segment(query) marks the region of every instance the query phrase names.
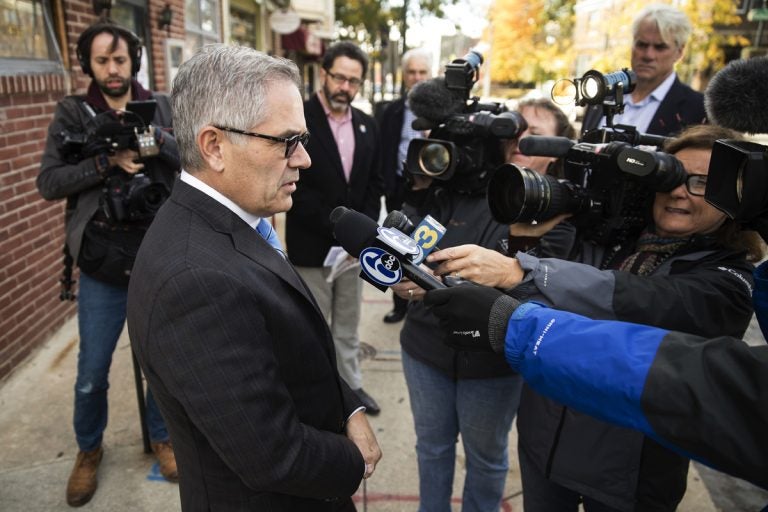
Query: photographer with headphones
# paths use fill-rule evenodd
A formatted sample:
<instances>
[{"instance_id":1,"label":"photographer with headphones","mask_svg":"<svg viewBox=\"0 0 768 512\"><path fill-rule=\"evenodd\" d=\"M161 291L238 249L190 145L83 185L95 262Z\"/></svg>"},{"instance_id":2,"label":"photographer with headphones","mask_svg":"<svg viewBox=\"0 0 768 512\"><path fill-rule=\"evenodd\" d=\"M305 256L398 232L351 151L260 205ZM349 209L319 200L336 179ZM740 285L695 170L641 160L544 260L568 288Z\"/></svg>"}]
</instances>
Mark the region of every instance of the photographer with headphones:
<instances>
[{"instance_id":1,"label":"photographer with headphones","mask_svg":"<svg viewBox=\"0 0 768 512\"><path fill-rule=\"evenodd\" d=\"M78 304L79 349L74 408L74 428L79 450L67 487L67 504L80 507L91 499L97 487L97 470L103 454L102 439L108 416L107 393L111 359L126 318L127 285L135 255L154 214L168 195L180 167L177 145L172 133L171 109L167 97L145 90L135 78L140 66L142 49L140 40L134 33L107 20L102 20L84 30L77 42L77 55L82 71L92 78L86 94L66 97L58 103L48 134L37 183L40 194L47 200L66 199L65 283L74 263L81 269ZM152 450L157 456L163 478L175 482L178 478L175 459L165 424L152 395L147 392L146 418ZM75 297L66 289L61 299Z\"/></svg>"}]
</instances>

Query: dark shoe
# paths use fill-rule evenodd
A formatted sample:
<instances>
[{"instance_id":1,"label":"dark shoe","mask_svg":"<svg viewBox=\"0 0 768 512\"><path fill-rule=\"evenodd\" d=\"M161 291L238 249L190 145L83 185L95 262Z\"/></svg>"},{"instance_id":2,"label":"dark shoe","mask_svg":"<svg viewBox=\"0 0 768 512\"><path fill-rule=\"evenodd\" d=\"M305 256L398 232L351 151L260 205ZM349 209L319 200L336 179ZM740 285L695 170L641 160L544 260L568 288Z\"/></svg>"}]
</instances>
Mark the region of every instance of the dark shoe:
<instances>
[{"instance_id":1,"label":"dark shoe","mask_svg":"<svg viewBox=\"0 0 768 512\"><path fill-rule=\"evenodd\" d=\"M353 391L361 401L366 408L366 414L377 416L380 412L380 408L374 399L367 394L362 388Z\"/></svg>"},{"instance_id":2,"label":"dark shoe","mask_svg":"<svg viewBox=\"0 0 768 512\"><path fill-rule=\"evenodd\" d=\"M404 311L393 310L387 313L383 319L384 323L396 323L402 321L405 316L406 312Z\"/></svg>"},{"instance_id":3,"label":"dark shoe","mask_svg":"<svg viewBox=\"0 0 768 512\"><path fill-rule=\"evenodd\" d=\"M151 447L159 463L160 472L165 479L171 482L178 482L178 474L176 462L171 442L168 441L163 442L151 443Z\"/></svg>"},{"instance_id":4,"label":"dark shoe","mask_svg":"<svg viewBox=\"0 0 768 512\"><path fill-rule=\"evenodd\" d=\"M103 448L100 446L92 451L79 451L72 471L69 478L66 493L67 504L73 507L78 507L84 505L90 501L94 494L97 488L97 470L103 456Z\"/></svg>"}]
</instances>

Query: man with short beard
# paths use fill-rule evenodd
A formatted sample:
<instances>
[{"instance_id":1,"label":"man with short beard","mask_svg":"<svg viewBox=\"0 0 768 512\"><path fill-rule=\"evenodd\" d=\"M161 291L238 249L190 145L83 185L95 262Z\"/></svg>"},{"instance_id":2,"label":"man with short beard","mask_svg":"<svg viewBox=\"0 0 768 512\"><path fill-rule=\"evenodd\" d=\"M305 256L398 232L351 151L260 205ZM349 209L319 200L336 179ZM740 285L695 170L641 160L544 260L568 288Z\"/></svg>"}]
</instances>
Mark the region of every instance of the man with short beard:
<instances>
[{"instance_id":1,"label":"man with short beard","mask_svg":"<svg viewBox=\"0 0 768 512\"><path fill-rule=\"evenodd\" d=\"M330 326L336 351L339 373L362 401L368 414L379 414L379 405L362 389L362 376L358 357L359 349L358 329L362 286L356 268L331 276L332 261L326 261L332 247L337 246L329 217L332 210L338 206L354 209L376 220L379 216L383 186L380 170L380 152L378 130L372 118L350 104L363 84L368 65L368 58L355 44L344 41L331 46L325 53L320 72L321 88L304 104L305 118L312 140L307 149L312 161L311 167L300 171L301 184L293 195L293 207L287 212L286 237L288 256L310 288ZM357 258L357 254L345 256L350 262Z\"/></svg>"},{"instance_id":2,"label":"man with short beard","mask_svg":"<svg viewBox=\"0 0 768 512\"><path fill-rule=\"evenodd\" d=\"M82 70L92 78L86 94L66 97L58 103L49 131L37 183L40 194L47 200L67 199L65 252L70 262L80 268L78 299L79 351L75 392L73 424L79 449L66 491L67 504L79 507L90 501L97 487L97 471L103 455L102 440L108 417L107 391L109 386L108 377L112 356L125 322L128 281L138 247L159 205L167 195L180 168L177 144L172 134L170 105L167 98L144 89L134 78L140 67L141 41L131 31L107 21L101 21L87 28L77 40L77 56ZM166 426L152 394L148 391L146 399L146 422L153 452L157 456L161 473L166 480L178 481L176 462ZM150 125L137 113L127 112L131 101L157 101ZM119 150L111 144L117 139ZM145 137L139 140L136 130Z\"/></svg>"}]
</instances>

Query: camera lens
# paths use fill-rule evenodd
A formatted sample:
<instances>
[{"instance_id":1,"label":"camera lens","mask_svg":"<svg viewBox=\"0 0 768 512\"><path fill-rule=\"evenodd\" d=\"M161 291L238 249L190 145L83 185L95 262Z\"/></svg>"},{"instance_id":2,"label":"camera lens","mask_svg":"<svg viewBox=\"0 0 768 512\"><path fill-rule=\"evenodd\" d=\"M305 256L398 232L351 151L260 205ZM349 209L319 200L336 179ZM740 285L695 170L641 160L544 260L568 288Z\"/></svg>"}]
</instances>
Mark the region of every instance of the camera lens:
<instances>
[{"instance_id":1,"label":"camera lens","mask_svg":"<svg viewBox=\"0 0 768 512\"><path fill-rule=\"evenodd\" d=\"M451 161L450 152L446 146L436 143L431 143L424 146L419 153L419 165L424 174L432 177L441 175L449 168Z\"/></svg>"},{"instance_id":2,"label":"camera lens","mask_svg":"<svg viewBox=\"0 0 768 512\"><path fill-rule=\"evenodd\" d=\"M552 176L540 174L530 169L507 163L497 168L489 182L487 195L490 211L497 222L508 224L520 222L544 221L563 213L576 213L587 210L592 203L582 190L566 182L561 182Z\"/></svg>"}]
</instances>

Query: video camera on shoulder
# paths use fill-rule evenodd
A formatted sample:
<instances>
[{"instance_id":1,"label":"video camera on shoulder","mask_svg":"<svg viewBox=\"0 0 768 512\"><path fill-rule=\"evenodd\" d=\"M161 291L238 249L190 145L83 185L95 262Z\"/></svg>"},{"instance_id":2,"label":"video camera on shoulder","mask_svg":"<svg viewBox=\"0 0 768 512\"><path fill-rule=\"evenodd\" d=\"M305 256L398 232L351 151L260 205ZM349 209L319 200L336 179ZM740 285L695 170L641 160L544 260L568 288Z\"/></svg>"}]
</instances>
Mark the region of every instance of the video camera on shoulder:
<instances>
[{"instance_id":1,"label":"video camera on shoulder","mask_svg":"<svg viewBox=\"0 0 768 512\"><path fill-rule=\"evenodd\" d=\"M613 115L624 110L623 94L634 89L634 73L626 69L605 75L594 70L588 71L583 77L574 79L575 100L578 105L601 104L610 123L606 128L587 133L582 140L575 142L562 137L525 137L519 141L522 154L563 158L565 180L560 180L508 162L498 168L488 183L488 202L493 217L501 223L542 222L564 213L573 214L569 221L575 225L585 239L608 245L635 238L651 220L651 207L656 192L668 192L684 183L687 177L684 167L674 156L652 149L663 144L666 138L641 134L633 127L612 125Z\"/></svg>"},{"instance_id":2,"label":"video camera on shoulder","mask_svg":"<svg viewBox=\"0 0 768 512\"><path fill-rule=\"evenodd\" d=\"M415 138L409 144L405 165L409 173L439 180L447 187L463 193L484 193L487 180L494 169L504 161L499 139L515 139L528 127L524 119L518 112L510 112L500 103L481 103L478 97L470 97L470 91L478 79L483 56L474 50L446 65L445 77L426 81L417 85L408 97L410 108L417 117L412 128L419 130L431 130L428 138Z\"/></svg>"},{"instance_id":3,"label":"video camera on shoulder","mask_svg":"<svg viewBox=\"0 0 768 512\"><path fill-rule=\"evenodd\" d=\"M160 153L156 138L155 127L151 124L156 108L156 100L129 101L125 111L109 111L100 113L92 117L86 128L86 133L78 133L65 130L60 135L61 150L67 160L73 163L101 154L115 154L118 150L128 149L137 151L139 160L152 159ZM151 219L171 193L165 184L154 181L145 173L128 174L117 166L107 170L100 200L101 211L109 222L116 224Z\"/></svg>"},{"instance_id":4,"label":"video camera on shoulder","mask_svg":"<svg viewBox=\"0 0 768 512\"><path fill-rule=\"evenodd\" d=\"M141 160L153 157L159 154L159 148L156 141L155 127L151 124L156 108L156 100L129 101L125 111L108 111L97 114L91 118L86 127L85 132L77 132L65 129L60 132L59 137L60 150L66 159L71 162L77 162L83 159L105 153L112 154L120 150L127 149L136 150Z\"/></svg>"}]
</instances>

